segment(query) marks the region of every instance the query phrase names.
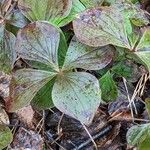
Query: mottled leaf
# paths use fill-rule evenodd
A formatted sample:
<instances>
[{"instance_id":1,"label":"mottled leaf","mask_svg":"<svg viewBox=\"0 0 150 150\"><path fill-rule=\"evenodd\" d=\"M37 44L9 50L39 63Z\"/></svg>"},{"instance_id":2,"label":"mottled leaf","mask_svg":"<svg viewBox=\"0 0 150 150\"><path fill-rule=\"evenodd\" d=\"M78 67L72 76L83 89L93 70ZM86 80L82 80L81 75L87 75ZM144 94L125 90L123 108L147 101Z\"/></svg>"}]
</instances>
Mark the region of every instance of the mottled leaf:
<instances>
[{"instance_id":1,"label":"mottled leaf","mask_svg":"<svg viewBox=\"0 0 150 150\"><path fill-rule=\"evenodd\" d=\"M28 22L27 20L20 11L19 9L14 9L11 14L10 17L11 18L8 18L7 22L17 27L22 28L29 23Z\"/></svg>"},{"instance_id":2,"label":"mottled leaf","mask_svg":"<svg viewBox=\"0 0 150 150\"><path fill-rule=\"evenodd\" d=\"M140 34L139 30L136 31L136 30L135 26L132 25L135 24L133 25L139 26L143 26L148 24L149 22L149 21L145 14L145 11L141 9L129 1L123 0L119 0L121 1L116 1L116 3L115 4L111 6L114 10L118 10L119 11L123 18L123 23L126 30L127 36L128 36L128 40L132 48L130 49L134 49L134 47L137 42L139 38Z\"/></svg>"},{"instance_id":3,"label":"mottled leaf","mask_svg":"<svg viewBox=\"0 0 150 150\"><path fill-rule=\"evenodd\" d=\"M46 64L52 68L56 70L58 70L58 50L60 38L60 34L59 30L52 25L46 22L39 22L38 21L29 24L19 31L17 35L16 46L17 54L21 57L28 60L37 61L41 63Z\"/></svg>"},{"instance_id":4,"label":"mottled leaf","mask_svg":"<svg viewBox=\"0 0 150 150\"><path fill-rule=\"evenodd\" d=\"M99 85L98 80L92 75L88 73L82 72L73 72L71 73L60 74L56 80L56 81L53 87L52 93L52 97L54 105L61 111L70 116L76 119L85 124L90 124L98 107L100 103L101 99Z\"/></svg>"},{"instance_id":5,"label":"mottled leaf","mask_svg":"<svg viewBox=\"0 0 150 150\"><path fill-rule=\"evenodd\" d=\"M148 18L146 17L145 12L138 7L134 5L130 2L123 0L119 1L118 1L113 5L109 7L105 7L93 8L87 10L83 12L77 17L73 23L76 36L78 37L80 41L90 46L94 46L96 47L111 44L122 47L132 50L138 40L139 36L139 32L136 32L136 31L132 24L139 26L147 25L149 22Z\"/></svg>"},{"instance_id":6,"label":"mottled leaf","mask_svg":"<svg viewBox=\"0 0 150 150\"><path fill-rule=\"evenodd\" d=\"M69 15L72 5L72 0L19 0L18 4L19 6L19 8L26 17L31 21L40 20L44 20L49 21L58 25L61 20Z\"/></svg>"},{"instance_id":7,"label":"mottled leaf","mask_svg":"<svg viewBox=\"0 0 150 150\"><path fill-rule=\"evenodd\" d=\"M45 71L32 69L23 69L16 71L13 76L10 86L10 98L8 102L7 103L7 110L11 112L15 111L25 106L29 105L29 104L34 97L41 88L53 78L56 74L52 72Z\"/></svg>"},{"instance_id":8,"label":"mottled leaf","mask_svg":"<svg viewBox=\"0 0 150 150\"><path fill-rule=\"evenodd\" d=\"M0 42L2 39L4 34L4 30L5 26L3 23L0 23ZM0 21L1 21L1 20L0 19Z\"/></svg>"},{"instance_id":9,"label":"mottled leaf","mask_svg":"<svg viewBox=\"0 0 150 150\"><path fill-rule=\"evenodd\" d=\"M86 8L97 6L99 6L105 1L103 0L80 0L84 5Z\"/></svg>"},{"instance_id":10,"label":"mottled leaf","mask_svg":"<svg viewBox=\"0 0 150 150\"><path fill-rule=\"evenodd\" d=\"M145 135L149 134L150 136L150 124L143 124L141 125L136 125L130 128L127 133L127 140L129 144L134 145L139 144L141 140L141 139L145 138Z\"/></svg>"},{"instance_id":11,"label":"mottled leaf","mask_svg":"<svg viewBox=\"0 0 150 150\"><path fill-rule=\"evenodd\" d=\"M13 66L14 62L16 58L16 53L14 48L15 46L15 40L16 40L15 36L11 33L7 31L5 31L3 39L0 42L0 70L5 71L3 72L9 73L11 70Z\"/></svg>"},{"instance_id":12,"label":"mottled leaf","mask_svg":"<svg viewBox=\"0 0 150 150\"><path fill-rule=\"evenodd\" d=\"M102 93L102 99L107 102L111 101L115 99L117 97L118 93L117 87L114 81L112 76L109 71L107 73L100 78L99 83L100 81L100 86Z\"/></svg>"},{"instance_id":13,"label":"mottled leaf","mask_svg":"<svg viewBox=\"0 0 150 150\"><path fill-rule=\"evenodd\" d=\"M64 65L64 67L62 68L66 69L81 68L89 70L97 70L101 69L105 67L112 61L113 53L113 47L109 46L102 47L98 48L94 48L87 46L86 45L79 42L76 38L77 37L73 37L73 38L69 46L66 57Z\"/></svg>"},{"instance_id":14,"label":"mottled leaf","mask_svg":"<svg viewBox=\"0 0 150 150\"><path fill-rule=\"evenodd\" d=\"M149 19L146 16L146 12L144 10L140 9L141 8L137 6L132 3L131 0L130 1L128 0L129 1L125 0L118 0L120 1L116 1L114 5L112 5L113 8L116 9L114 8L118 9L123 16L125 20L124 19L125 23L129 18L129 22L130 20L134 25L139 26L147 25L149 23Z\"/></svg>"},{"instance_id":15,"label":"mottled leaf","mask_svg":"<svg viewBox=\"0 0 150 150\"><path fill-rule=\"evenodd\" d=\"M72 2L72 6L71 10L69 14L66 18L62 19L58 25L58 26L62 26L66 25L70 22L73 21L73 20L77 14L84 10L85 10L85 8L83 4L78 0L73 0Z\"/></svg>"},{"instance_id":16,"label":"mottled leaf","mask_svg":"<svg viewBox=\"0 0 150 150\"><path fill-rule=\"evenodd\" d=\"M111 44L130 49L131 47L128 41L126 30L125 26L124 25L123 17L117 9L113 9L112 7L100 7L98 8L94 8L88 9L80 14L73 22L74 30L77 37L80 41L90 46L96 47Z\"/></svg>"},{"instance_id":17,"label":"mottled leaf","mask_svg":"<svg viewBox=\"0 0 150 150\"><path fill-rule=\"evenodd\" d=\"M0 149L2 150L3 149L10 144L13 138L13 136L10 129L6 126L1 124L0 125Z\"/></svg>"}]
</instances>

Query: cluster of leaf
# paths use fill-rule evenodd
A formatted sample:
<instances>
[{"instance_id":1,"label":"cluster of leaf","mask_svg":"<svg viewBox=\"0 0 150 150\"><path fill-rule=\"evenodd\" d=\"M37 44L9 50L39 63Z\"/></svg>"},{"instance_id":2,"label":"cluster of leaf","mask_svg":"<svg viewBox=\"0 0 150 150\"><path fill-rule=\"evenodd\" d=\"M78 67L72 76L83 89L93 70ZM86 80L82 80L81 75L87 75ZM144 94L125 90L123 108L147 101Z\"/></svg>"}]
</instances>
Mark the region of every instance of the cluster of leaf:
<instances>
[{"instance_id":1,"label":"cluster of leaf","mask_svg":"<svg viewBox=\"0 0 150 150\"><path fill-rule=\"evenodd\" d=\"M87 72L87 70L100 70L106 67L114 59L114 53L119 52L124 49L126 54L139 63L144 64L150 71L150 63L149 59L150 55L150 30L147 26L149 22L145 12L131 2L126 0L117 1L91 0L33 0L19 0L18 2L11 0L0 0L0 70L4 71L12 76L10 87L10 94L9 99L6 104L7 111L12 112L30 104L39 109L46 109L55 106L61 111L87 125L91 122L99 105L102 100L109 101L115 99L117 95L117 88L113 79L113 73L121 73L120 68L127 69L121 65L117 65L112 68L111 71L107 71L99 80L93 75ZM73 23L73 29L75 34L68 46L68 42L61 27L63 27L71 22ZM23 59L28 64L28 68L12 71L15 63L19 58ZM103 4L108 4L111 6L100 6Z\"/></svg>"},{"instance_id":2,"label":"cluster of leaf","mask_svg":"<svg viewBox=\"0 0 150 150\"><path fill-rule=\"evenodd\" d=\"M136 125L134 126L129 129L127 133L127 139L128 143L132 145L136 145L137 146L139 150L149 150L150 146L150 123L146 123L148 124ZM145 100L146 104L146 109L148 113L148 114L150 118L150 99L148 98Z\"/></svg>"}]
</instances>

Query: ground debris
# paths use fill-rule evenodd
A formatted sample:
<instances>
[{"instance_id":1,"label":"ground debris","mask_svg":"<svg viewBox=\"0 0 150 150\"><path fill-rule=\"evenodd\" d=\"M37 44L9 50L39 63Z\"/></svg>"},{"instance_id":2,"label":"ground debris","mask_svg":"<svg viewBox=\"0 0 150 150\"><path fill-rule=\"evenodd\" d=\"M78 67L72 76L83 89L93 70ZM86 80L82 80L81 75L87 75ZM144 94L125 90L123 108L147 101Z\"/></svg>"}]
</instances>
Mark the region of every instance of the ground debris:
<instances>
[{"instance_id":1,"label":"ground debris","mask_svg":"<svg viewBox=\"0 0 150 150\"><path fill-rule=\"evenodd\" d=\"M42 150L43 148L43 140L40 134L38 134L34 131L20 127L16 133L15 133L13 141L11 145L11 150L18 150L16 149L20 150L23 149L38 150Z\"/></svg>"}]
</instances>

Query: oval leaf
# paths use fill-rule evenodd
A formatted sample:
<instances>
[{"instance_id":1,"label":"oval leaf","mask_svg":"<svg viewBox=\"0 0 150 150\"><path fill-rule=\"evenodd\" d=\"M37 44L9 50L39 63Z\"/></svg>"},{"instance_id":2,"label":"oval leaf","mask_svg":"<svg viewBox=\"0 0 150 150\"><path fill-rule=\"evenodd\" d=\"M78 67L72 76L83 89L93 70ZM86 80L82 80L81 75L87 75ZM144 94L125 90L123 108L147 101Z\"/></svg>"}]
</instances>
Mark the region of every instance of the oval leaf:
<instances>
[{"instance_id":1,"label":"oval leaf","mask_svg":"<svg viewBox=\"0 0 150 150\"><path fill-rule=\"evenodd\" d=\"M15 40L16 40L15 36L11 33L7 31L4 32L4 36L3 38L0 42L0 70L1 70L7 73L11 72L11 70L13 67L14 62L15 62L16 57L15 48L14 50L15 44Z\"/></svg>"},{"instance_id":2,"label":"oval leaf","mask_svg":"<svg viewBox=\"0 0 150 150\"><path fill-rule=\"evenodd\" d=\"M116 97L117 99L118 92L117 87L114 81L112 76L109 71L106 73L106 74L101 77L99 81L100 81L101 88L102 92L102 99L106 101L107 102L114 100Z\"/></svg>"},{"instance_id":3,"label":"oval leaf","mask_svg":"<svg viewBox=\"0 0 150 150\"><path fill-rule=\"evenodd\" d=\"M58 30L53 26L50 24L46 22L37 22L39 21L31 23L24 28L19 31L17 35L16 46L17 54L21 57L25 59L30 60L37 61L47 65L56 70L58 70L58 50L60 38L60 34Z\"/></svg>"},{"instance_id":4,"label":"oval leaf","mask_svg":"<svg viewBox=\"0 0 150 150\"><path fill-rule=\"evenodd\" d=\"M80 41L90 46L96 47L111 44L116 45L122 47L128 48L130 49L131 47L128 41L126 30L124 26L124 21L122 16L118 10L111 7L100 7L98 8L94 8L88 9L80 14L73 22L73 23L75 34Z\"/></svg>"},{"instance_id":5,"label":"oval leaf","mask_svg":"<svg viewBox=\"0 0 150 150\"><path fill-rule=\"evenodd\" d=\"M59 75L53 87L52 93L52 97L54 105L61 111L70 116L76 119L85 124L87 124L91 123L92 120L96 111L99 106L101 99L99 85L98 80L92 75L88 73L82 72L71 72L73 73L68 73L61 75Z\"/></svg>"},{"instance_id":6,"label":"oval leaf","mask_svg":"<svg viewBox=\"0 0 150 150\"><path fill-rule=\"evenodd\" d=\"M44 71L40 70L28 69L22 69L15 72L11 81L10 88L10 97L8 102L7 103L7 109L9 112L13 112L17 110L30 104L31 101L40 89L53 78L56 74L52 72Z\"/></svg>"},{"instance_id":7,"label":"oval leaf","mask_svg":"<svg viewBox=\"0 0 150 150\"><path fill-rule=\"evenodd\" d=\"M19 6L19 8L22 12L30 21L43 20L49 21L56 24L60 24L58 23L64 18L69 15L72 5L72 0L19 0L18 4Z\"/></svg>"},{"instance_id":8,"label":"oval leaf","mask_svg":"<svg viewBox=\"0 0 150 150\"><path fill-rule=\"evenodd\" d=\"M7 126L3 125L0 124L0 148L1 150L10 144L13 138L13 136L11 132L11 131Z\"/></svg>"},{"instance_id":9,"label":"oval leaf","mask_svg":"<svg viewBox=\"0 0 150 150\"><path fill-rule=\"evenodd\" d=\"M142 125L136 125L130 128L127 133L127 140L129 144L134 145L139 144L141 139L144 139L142 138L146 136L144 135L148 133L150 136L150 124L144 124Z\"/></svg>"},{"instance_id":10,"label":"oval leaf","mask_svg":"<svg viewBox=\"0 0 150 150\"><path fill-rule=\"evenodd\" d=\"M113 47L109 46L107 46L95 49L79 42L76 38L77 37L73 37L73 38L69 46L66 57L65 62L63 67L66 71L66 69L81 68L89 70L97 70L101 69L105 67L112 61L113 55Z\"/></svg>"}]
</instances>

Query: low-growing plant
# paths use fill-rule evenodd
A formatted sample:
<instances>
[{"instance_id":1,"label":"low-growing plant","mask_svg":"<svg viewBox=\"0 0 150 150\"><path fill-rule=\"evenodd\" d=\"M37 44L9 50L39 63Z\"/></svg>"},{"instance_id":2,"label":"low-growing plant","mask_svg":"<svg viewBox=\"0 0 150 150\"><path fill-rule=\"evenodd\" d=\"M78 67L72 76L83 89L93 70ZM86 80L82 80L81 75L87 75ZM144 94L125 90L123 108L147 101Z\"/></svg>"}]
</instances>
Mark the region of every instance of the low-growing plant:
<instances>
[{"instance_id":1,"label":"low-growing plant","mask_svg":"<svg viewBox=\"0 0 150 150\"><path fill-rule=\"evenodd\" d=\"M107 102L113 100L117 97L117 87L113 79L113 75L115 74L128 76L129 70L120 62L112 67L111 70L107 70L99 80L92 74L87 72L90 70L101 70L111 63L115 56L116 52L121 53L122 49L126 56L132 60L142 64L146 67L149 72L150 68L150 29L147 25L149 24L148 13L136 6L130 1L124 0L120 1L100 0L54 0L56 1L46 0L41 1L37 0L19 0L18 3L10 0L0 2L1 11L0 16L0 70L10 74L12 77L10 85L9 97L6 103L6 108L8 112L13 112L21 108L30 104L37 109L47 109L55 106L64 113L78 120L83 124L87 125L91 123L97 109L102 101ZM73 30L75 34L70 41L67 41L61 28L72 21L73 23ZM13 65L21 58L27 64L26 68L15 70ZM7 24L11 24L19 27L19 32L17 27L11 34L11 31ZM103 4L108 4L111 6L100 6ZM126 72L121 72L121 69L126 69Z\"/></svg>"},{"instance_id":2,"label":"low-growing plant","mask_svg":"<svg viewBox=\"0 0 150 150\"><path fill-rule=\"evenodd\" d=\"M98 48L92 48L81 43L74 37L70 43L69 47L66 54L65 61L61 56L61 50L62 45L60 45L61 35L62 34L59 29L52 25L46 22L37 21L30 24L25 27L18 32L17 36L15 49L17 50L17 55L25 60L30 60L30 64L37 67L36 69L29 68L16 71L13 75L10 87L10 93L11 99L7 107L9 111L14 111L24 106L28 105L40 89L42 88L53 79L55 78L54 84L51 91L52 95L47 98L48 103L52 103L61 111L73 117L86 124L90 123L99 105L101 100L99 83L97 79L92 75L84 71L80 72L72 71L72 70L77 68L97 70L102 68L106 66L111 61L113 54L112 50L110 46ZM34 102L38 105L39 100L37 96L37 101ZM45 101L41 101L40 104L41 104ZM51 96L52 98L52 102L51 101ZM62 66L63 60L64 62Z\"/></svg>"}]
</instances>

